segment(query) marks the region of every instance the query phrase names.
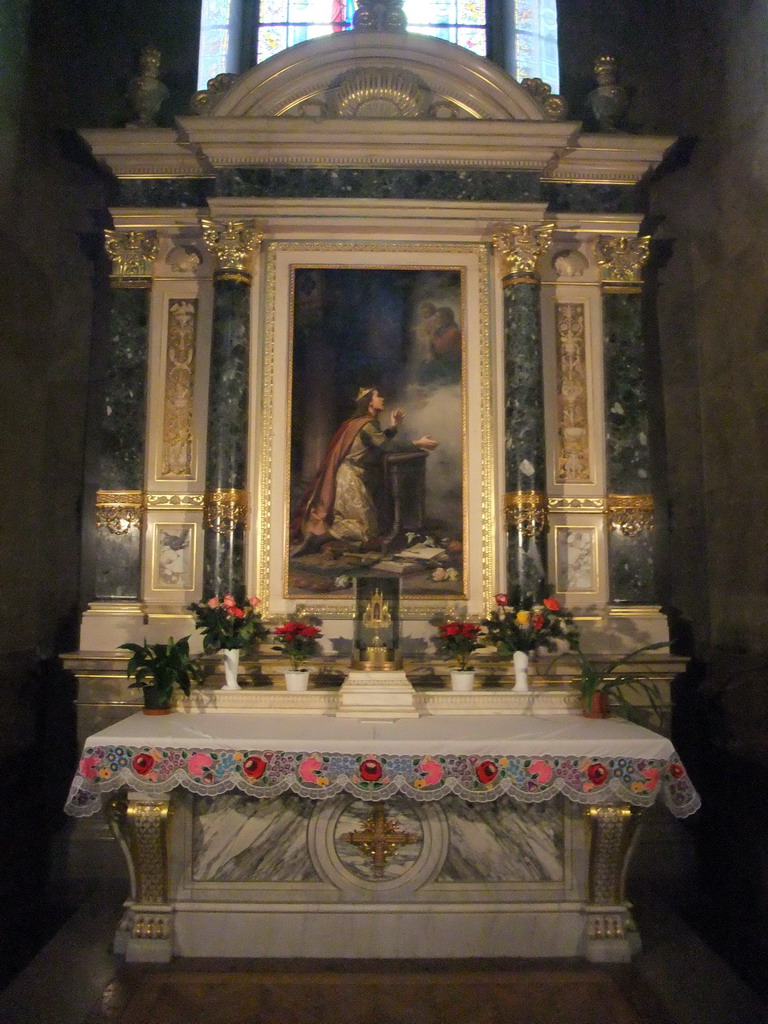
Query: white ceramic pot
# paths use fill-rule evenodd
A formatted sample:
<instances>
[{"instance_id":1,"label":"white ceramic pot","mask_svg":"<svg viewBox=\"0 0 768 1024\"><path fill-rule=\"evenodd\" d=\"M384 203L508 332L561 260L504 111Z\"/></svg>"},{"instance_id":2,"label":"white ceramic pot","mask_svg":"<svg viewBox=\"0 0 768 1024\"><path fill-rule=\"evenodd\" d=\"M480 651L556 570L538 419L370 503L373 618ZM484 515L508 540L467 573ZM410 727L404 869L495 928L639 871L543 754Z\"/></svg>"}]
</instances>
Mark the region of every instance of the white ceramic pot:
<instances>
[{"instance_id":1,"label":"white ceramic pot","mask_svg":"<svg viewBox=\"0 0 768 1024\"><path fill-rule=\"evenodd\" d=\"M308 682L310 673L308 669L303 669L299 670L285 671L285 679L286 689L291 692L307 691L308 687Z\"/></svg>"},{"instance_id":2,"label":"white ceramic pot","mask_svg":"<svg viewBox=\"0 0 768 1024\"><path fill-rule=\"evenodd\" d=\"M239 690L240 687L237 681L240 657L240 649L225 649L222 651L225 683L222 689L227 690Z\"/></svg>"},{"instance_id":3,"label":"white ceramic pot","mask_svg":"<svg viewBox=\"0 0 768 1024\"><path fill-rule=\"evenodd\" d=\"M515 683L512 692L525 693L529 692L528 678L529 660L528 652L518 651L513 652L513 661L515 677Z\"/></svg>"},{"instance_id":4,"label":"white ceramic pot","mask_svg":"<svg viewBox=\"0 0 768 1024\"><path fill-rule=\"evenodd\" d=\"M457 670L451 670L451 689L455 691L468 692L473 689L475 676L475 671L471 669L465 670Z\"/></svg>"}]
</instances>

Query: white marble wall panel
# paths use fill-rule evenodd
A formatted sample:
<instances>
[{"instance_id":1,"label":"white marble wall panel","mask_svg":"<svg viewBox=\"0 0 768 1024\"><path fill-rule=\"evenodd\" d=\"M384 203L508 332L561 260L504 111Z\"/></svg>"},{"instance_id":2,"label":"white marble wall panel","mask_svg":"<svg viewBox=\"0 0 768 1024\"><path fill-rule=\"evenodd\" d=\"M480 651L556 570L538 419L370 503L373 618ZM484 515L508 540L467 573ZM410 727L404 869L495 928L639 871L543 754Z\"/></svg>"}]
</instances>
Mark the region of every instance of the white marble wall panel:
<instances>
[{"instance_id":1,"label":"white marble wall panel","mask_svg":"<svg viewBox=\"0 0 768 1024\"><path fill-rule=\"evenodd\" d=\"M454 797L443 799L442 806L449 820L449 844L447 857L436 882L558 882L564 879L565 862L563 810L559 799L536 804L521 804L502 799L487 804L471 804Z\"/></svg>"},{"instance_id":2,"label":"white marble wall panel","mask_svg":"<svg viewBox=\"0 0 768 1024\"><path fill-rule=\"evenodd\" d=\"M193 805L193 849L192 876L195 881L243 882L249 881L292 882L318 881L318 877L311 862L307 845L307 828L314 804L290 794L269 800L254 799L240 794L230 793L215 798L195 797Z\"/></svg>"}]
</instances>

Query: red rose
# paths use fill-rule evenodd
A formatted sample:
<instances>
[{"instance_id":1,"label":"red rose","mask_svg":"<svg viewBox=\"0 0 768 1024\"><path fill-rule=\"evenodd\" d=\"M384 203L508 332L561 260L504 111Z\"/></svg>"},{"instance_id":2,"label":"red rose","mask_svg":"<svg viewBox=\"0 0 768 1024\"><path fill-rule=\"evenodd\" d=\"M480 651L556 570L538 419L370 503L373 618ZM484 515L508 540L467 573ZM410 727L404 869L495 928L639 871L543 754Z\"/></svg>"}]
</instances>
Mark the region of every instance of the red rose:
<instances>
[{"instance_id":1,"label":"red rose","mask_svg":"<svg viewBox=\"0 0 768 1024\"><path fill-rule=\"evenodd\" d=\"M508 595L505 593L497 593L494 598L498 606L503 607L508 605Z\"/></svg>"},{"instance_id":2,"label":"red rose","mask_svg":"<svg viewBox=\"0 0 768 1024\"><path fill-rule=\"evenodd\" d=\"M132 765L135 772L140 775L145 775L151 770L155 763L155 759L152 755L144 753L136 755L132 761Z\"/></svg>"},{"instance_id":3,"label":"red rose","mask_svg":"<svg viewBox=\"0 0 768 1024\"><path fill-rule=\"evenodd\" d=\"M375 759L370 758L363 761L360 766L360 775L363 780L369 782L374 782L379 780L383 773L382 765Z\"/></svg>"},{"instance_id":4,"label":"red rose","mask_svg":"<svg viewBox=\"0 0 768 1024\"><path fill-rule=\"evenodd\" d=\"M531 623L534 630L541 630L544 626L544 618L540 614L536 613L532 617Z\"/></svg>"},{"instance_id":5,"label":"red rose","mask_svg":"<svg viewBox=\"0 0 768 1024\"><path fill-rule=\"evenodd\" d=\"M478 780L485 785L493 782L497 775L499 770L495 763L488 760L480 762L475 769Z\"/></svg>"},{"instance_id":6,"label":"red rose","mask_svg":"<svg viewBox=\"0 0 768 1024\"><path fill-rule=\"evenodd\" d=\"M232 607L228 609L228 613L233 617L238 618L244 618L244 611L237 607Z\"/></svg>"},{"instance_id":7,"label":"red rose","mask_svg":"<svg viewBox=\"0 0 768 1024\"><path fill-rule=\"evenodd\" d=\"M678 779L684 777L685 771L682 765L678 763L671 763L669 766L669 772L673 778Z\"/></svg>"},{"instance_id":8,"label":"red rose","mask_svg":"<svg viewBox=\"0 0 768 1024\"><path fill-rule=\"evenodd\" d=\"M254 755L247 758L243 764L243 772L248 778L255 779L261 778L266 768L266 761L262 758Z\"/></svg>"},{"instance_id":9,"label":"red rose","mask_svg":"<svg viewBox=\"0 0 768 1024\"><path fill-rule=\"evenodd\" d=\"M543 602L544 606L551 611L559 611L561 607L559 602L555 599L550 597L551 598L545 598Z\"/></svg>"},{"instance_id":10,"label":"red rose","mask_svg":"<svg viewBox=\"0 0 768 1024\"><path fill-rule=\"evenodd\" d=\"M590 780L594 785L599 786L605 783L608 778L608 769L603 764L599 763L590 765L587 770L587 774Z\"/></svg>"}]
</instances>

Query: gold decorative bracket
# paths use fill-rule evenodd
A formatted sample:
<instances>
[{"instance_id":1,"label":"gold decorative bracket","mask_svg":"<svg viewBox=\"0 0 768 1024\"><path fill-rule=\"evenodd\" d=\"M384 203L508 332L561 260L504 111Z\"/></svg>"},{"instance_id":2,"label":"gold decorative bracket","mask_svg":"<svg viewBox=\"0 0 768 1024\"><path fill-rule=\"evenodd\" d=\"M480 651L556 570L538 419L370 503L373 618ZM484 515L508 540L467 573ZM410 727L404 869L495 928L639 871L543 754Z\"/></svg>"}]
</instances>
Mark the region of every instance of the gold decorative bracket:
<instances>
[{"instance_id":1,"label":"gold decorative bracket","mask_svg":"<svg viewBox=\"0 0 768 1024\"><path fill-rule=\"evenodd\" d=\"M252 253L259 250L263 234L258 230L254 221L228 221L222 224L206 219L200 219L205 245L218 261L218 268L215 273L217 280L231 280L251 284Z\"/></svg>"},{"instance_id":2,"label":"gold decorative bracket","mask_svg":"<svg viewBox=\"0 0 768 1024\"><path fill-rule=\"evenodd\" d=\"M159 248L158 237L156 231L132 231L124 232L104 230L105 247L112 261L111 279L119 283L123 278L127 281L152 277L152 265L158 254Z\"/></svg>"},{"instance_id":3,"label":"gold decorative bracket","mask_svg":"<svg viewBox=\"0 0 768 1024\"><path fill-rule=\"evenodd\" d=\"M98 490L96 497L96 518L97 526L106 528L115 535L125 535L132 528L141 526L144 506L144 493L140 491L114 491Z\"/></svg>"},{"instance_id":4,"label":"gold decorative bracket","mask_svg":"<svg viewBox=\"0 0 768 1024\"><path fill-rule=\"evenodd\" d=\"M237 489L220 489L205 493L204 503L204 525L206 529L210 529L219 534L230 533L238 526L247 527L248 509L248 495L246 491Z\"/></svg>"},{"instance_id":5,"label":"gold decorative bracket","mask_svg":"<svg viewBox=\"0 0 768 1024\"><path fill-rule=\"evenodd\" d=\"M645 530L653 530L654 501L652 495L626 495L610 494L607 498L607 507L609 526L627 537L633 537Z\"/></svg>"},{"instance_id":6,"label":"gold decorative bracket","mask_svg":"<svg viewBox=\"0 0 768 1024\"><path fill-rule=\"evenodd\" d=\"M586 813L590 834L590 859L588 904L618 906L624 899L625 866L638 820L638 811L628 804L589 807Z\"/></svg>"},{"instance_id":7,"label":"gold decorative bracket","mask_svg":"<svg viewBox=\"0 0 768 1024\"><path fill-rule=\"evenodd\" d=\"M631 285L639 288L641 281L641 271L648 258L649 252L650 236L628 237L599 236L595 243L596 260L601 268L603 285L617 287Z\"/></svg>"},{"instance_id":8,"label":"gold decorative bracket","mask_svg":"<svg viewBox=\"0 0 768 1024\"><path fill-rule=\"evenodd\" d=\"M547 496L541 492L531 491L518 491L505 494L505 519L508 528L513 528L526 537L541 536L546 533L548 527L547 508Z\"/></svg>"}]
</instances>

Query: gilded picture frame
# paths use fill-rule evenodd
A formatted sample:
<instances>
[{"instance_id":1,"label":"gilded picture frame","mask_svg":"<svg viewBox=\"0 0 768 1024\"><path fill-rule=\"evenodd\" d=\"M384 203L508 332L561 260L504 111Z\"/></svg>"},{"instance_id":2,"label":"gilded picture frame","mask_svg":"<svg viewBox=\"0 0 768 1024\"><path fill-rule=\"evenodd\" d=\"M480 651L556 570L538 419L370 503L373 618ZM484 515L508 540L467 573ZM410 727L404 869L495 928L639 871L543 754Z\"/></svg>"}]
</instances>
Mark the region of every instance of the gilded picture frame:
<instances>
[{"instance_id":1,"label":"gilded picture frame","mask_svg":"<svg viewBox=\"0 0 768 1024\"><path fill-rule=\"evenodd\" d=\"M269 615L288 613L297 606L325 617L351 618L354 576L381 573L401 579L403 617L424 618L445 609L482 612L489 606L496 555L494 463L491 405L488 251L485 245L273 242L267 249L262 301L264 326L261 385L254 397L254 422L259 424L255 527L251 551L256 586ZM364 441L363 468L355 477L355 444ZM348 427L347 448L333 440L342 423ZM328 482L332 498L320 502L321 478ZM372 409L367 400L375 395L384 408ZM354 469L351 475L338 470L342 462Z\"/></svg>"}]
</instances>

